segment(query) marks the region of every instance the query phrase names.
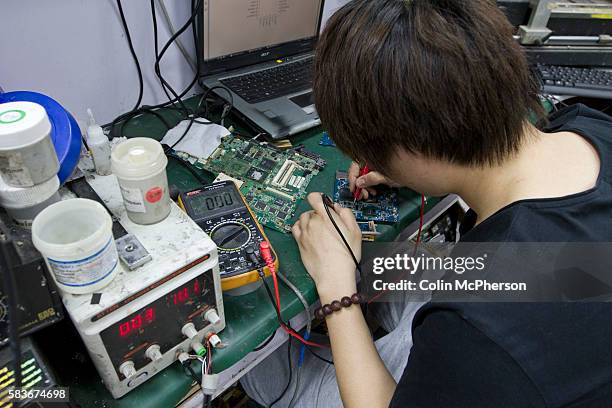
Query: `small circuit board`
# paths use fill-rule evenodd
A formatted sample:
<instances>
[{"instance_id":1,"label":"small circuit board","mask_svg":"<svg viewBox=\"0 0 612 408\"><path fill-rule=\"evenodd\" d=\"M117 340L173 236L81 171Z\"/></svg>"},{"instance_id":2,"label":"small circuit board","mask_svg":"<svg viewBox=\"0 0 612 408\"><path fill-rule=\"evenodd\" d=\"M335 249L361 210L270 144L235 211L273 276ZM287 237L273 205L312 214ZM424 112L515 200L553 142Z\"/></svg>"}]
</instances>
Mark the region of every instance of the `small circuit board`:
<instances>
[{"instance_id":1,"label":"small circuit board","mask_svg":"<svg viewBox=\"0 0 612 408\"><path fill-rule=\"evenodd\" d=\"M362 241L375 241L376 237L381 234L377 231L376 223L373 221L362 222L357 223L361 231L362 235Z\"/></svg>"},{"instance_id":2,"label":"small circuit board","mask_svg":"<svg viewBox=\"0 0 612 408\"><path fill-rule=\"evenodd\" d=\"M371 197L367 200L362 200L354 202L352 194L349 189L347 173L343 171L337 171L333 194L334 201L346 208L350 208L354 213L357 220L363 222L372 221L382 223L395 223L399 221L398 197L396 191L392 189L380 192L377 196Z\"/></svg>"},{"instance_id":3,"label":"small circuit board","mask_svg":"<svg viewBox=\"0 0 612 408\"><path fill-rule=\"evenodd\" d=\"M319 143L319 145L326 146L330 146L334 147L336 146L334 141L332 140L327 132L323 132L322 138L321 139Z\"/></svg>"},{"instance_id":4,"label":"small circuit board","mask_svg":"<svg viewBox=\"0 0 612 408\"><path fill-rule=\"evenodd\" d=\"M239 189L262 225L284 232L290 232L291 228L289 222L294 215L298 201L306 196L306 189L312 179L326 165L326 161L314 153L308 151L302 145L286 150L281 150L269 144L229 135L223 138L221 144L211 155L208 159L195 161L194 166L217 174L221 173L243 182Z\"/></svg>"}]
</instances>

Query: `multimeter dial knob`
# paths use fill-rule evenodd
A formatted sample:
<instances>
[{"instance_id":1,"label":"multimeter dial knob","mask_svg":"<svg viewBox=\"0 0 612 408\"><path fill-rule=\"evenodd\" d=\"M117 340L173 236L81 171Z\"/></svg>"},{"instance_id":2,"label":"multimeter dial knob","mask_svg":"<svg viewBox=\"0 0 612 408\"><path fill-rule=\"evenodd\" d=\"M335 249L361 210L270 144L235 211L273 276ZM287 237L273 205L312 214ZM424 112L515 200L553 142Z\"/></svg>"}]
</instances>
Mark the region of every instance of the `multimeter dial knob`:
<instances>
[{"instance_id":1,"label":"multimeter dial knob","mask_svg":"<svg viewBox=\"0 0 612 408\"><path fill-rule=\"evenodd\" d=\"M234 222L229 222L216 226L211 233L211 237L219 249L235 249L240 248L248 243L251 237L251 233L248 227L242 223Z\"/></svg>"}]
</instances>

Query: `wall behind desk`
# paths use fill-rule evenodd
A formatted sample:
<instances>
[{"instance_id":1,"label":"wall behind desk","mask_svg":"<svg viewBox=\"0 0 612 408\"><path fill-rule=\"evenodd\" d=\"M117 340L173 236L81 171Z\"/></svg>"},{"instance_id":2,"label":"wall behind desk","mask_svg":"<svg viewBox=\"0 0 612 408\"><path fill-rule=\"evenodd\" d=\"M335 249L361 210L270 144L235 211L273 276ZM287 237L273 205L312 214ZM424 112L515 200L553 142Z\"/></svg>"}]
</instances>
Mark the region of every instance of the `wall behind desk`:
<instances>
[{"instance_id":1,"label":"wall behind desk","mask_svg":"<svg viewBox=\"0 0 612 408\"><path fill-rule=\"evenodd\" d=\"M138 97L138 76L121 24L115 0L2 0L0 7L0 85L5 91L18 90L31 90L45 93L56 99L74 114L81 124L86 119L86 109L91 106L99 123L107 123L119 114L132 108ZM167 100L153 71L154 55L151 15L148 0L123 0L122 5L128 22L133 43L142 67L144 79L144 92L143 103L153 105ZM186 87L193 78L194 73L174 44L166 54L162 62L162 73L177 91ZM176 30L190 17L190 0L165 0L166 5ZM160 44L164 44L170 35L160 13L158 13ZM195 54L191 31L189 29L181 38L185 46L191 52ZM328 0L326 14L335 9L348 0Z\"/></svg>"}]
</instances>

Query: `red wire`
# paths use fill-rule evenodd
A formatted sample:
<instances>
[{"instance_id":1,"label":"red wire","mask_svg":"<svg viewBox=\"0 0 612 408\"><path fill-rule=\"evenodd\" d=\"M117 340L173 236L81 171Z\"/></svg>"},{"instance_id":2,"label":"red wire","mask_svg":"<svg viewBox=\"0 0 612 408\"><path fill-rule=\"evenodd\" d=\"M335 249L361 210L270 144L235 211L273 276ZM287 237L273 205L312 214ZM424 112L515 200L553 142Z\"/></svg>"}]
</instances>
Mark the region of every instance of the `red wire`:
<instances>
[{"instance_id":1,"label":"red wire","mask_svg":"<svg viewBox=\"0 0 612 408\"><path fill-rule=\"evenodd\" d=\"M276 307L280 316L281 307L279 287L275 266L270 258L270 261L266 261L267 265L271 272L274 287L276 302ZM302 343L314 347L325 348L329 348L329 346L316 343L306 340L296 332L281 322L280 325L286 333L297 339ZM415 253L420 243L424 218L424 213L426 201L424 195L421 195L420 218L419 227L416 239L415 249ZM368 305L387 292L383 291L368 301Z\"/></svg>"},{"instance_id":2,"label":"red wire","mask_svg":"<svg viewBox=\"0 0 612 408\"><path fill-rule=\"evenodd\" d=\"M267 262L267 265L270 270L272 275L275 294L276 302L276 308L280 316L281 307L279 287L277 276L274 264L271 262ZM296 332L281 322L280 325L286 333L293 337L297 339L302 343L309 346L313 347L324 348L329 348L329 346L316 343L306 340Z\"/></svg>"},{"instance_id":3,"label":"red wire","mask_svg":"<svg viewBox=\"0 0 612 408\"><path fill-rule=\"evenodd\" d=\"M421 195L421 196L420 219L418 232L416 240L415 251L415 253L417 249L420 242L422 231L424 220L424 212L425 208L426 200L424 195Z\"/></svg>"},{"instance_id":4,"label":"red wire","mask_svg":"<svg viewBox=\"0 0 612 408\"><path fill-rule=\"evenodd\" d=\"M212 349L210 343L210 342L207 343L208 359L208 367L207 374L213 373L212 372Z\"/></svg>"},{"instance_id":5,"label":"red wire","mask_svg":"<svg viewBox=\"0 0 612 408\"><path fill-rule=\"evenodd\" d=\"M424 221L424 214L426 202L425 196L421 195L420 217L418 233L417 234L413 256L415 255L417 250L420 243ZM376 295L367 302L368 306L370 304L387 292L387 290L384 290Z\"/></svg>"}]
</instances>

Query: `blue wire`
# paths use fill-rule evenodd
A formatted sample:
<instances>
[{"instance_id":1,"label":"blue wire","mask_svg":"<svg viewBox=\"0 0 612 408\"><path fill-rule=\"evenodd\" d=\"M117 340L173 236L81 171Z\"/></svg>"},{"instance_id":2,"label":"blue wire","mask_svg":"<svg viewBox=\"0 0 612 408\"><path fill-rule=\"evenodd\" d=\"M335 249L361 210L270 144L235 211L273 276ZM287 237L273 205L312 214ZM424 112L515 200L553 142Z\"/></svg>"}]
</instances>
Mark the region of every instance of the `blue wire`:
<instances>
[{"instance_id":1,"label":"blue wire","mask_svg":"<svg viewBox=\"0 0 612 408\"><path fill-rule=\"evenodd\" d=\"M304 344L302 344L300 348L299 354L298 367L300 367L304 364L303 363L305 357L306 345ZM310 332L306 330L305 330L303 338L308 341L310 337Z\"/></svg>"}]
</instances>

